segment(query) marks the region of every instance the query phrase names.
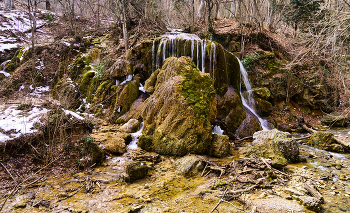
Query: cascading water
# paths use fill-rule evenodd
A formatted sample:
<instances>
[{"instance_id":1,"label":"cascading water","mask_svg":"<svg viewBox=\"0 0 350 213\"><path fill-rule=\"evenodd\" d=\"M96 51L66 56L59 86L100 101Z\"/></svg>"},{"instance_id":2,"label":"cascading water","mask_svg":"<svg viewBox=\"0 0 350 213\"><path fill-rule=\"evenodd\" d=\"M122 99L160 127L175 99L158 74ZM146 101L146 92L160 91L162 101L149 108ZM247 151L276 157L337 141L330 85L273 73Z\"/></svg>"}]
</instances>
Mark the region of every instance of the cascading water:
<instances>
[{"instance_id":1,"label":"cascading water","mask_svg":"<svg viewBox=\"0 0 350 213\"><path fill-rule=\"evenodd\" d=\"M162 36L162 39L155 42L153 42L152 51L152 71L154 71L162 66L163 63L166 58L172 56L176 57L185 56L189 56L203 73L205 73L205 66L207 50L207 46L209 45L209 57L210 63L208 72L210 72L214 75L215 66L216 60L216 47L215 43L207 40L201 40L198 36L193 34L183 33L179 30L175 29L170 29L171 31Z\"/></svg>"},{"instance_id":2,"label":"cascading water","mask_svg":"<svg viewBox=\"0 0 350 213\"><path fill-rule=\"evenodd\" d=\"M263 130L270 130L269 125L267 121L259 116L255 110L255 103L251 88L251 86L249 81L247 72L244 67L240 60L237 58L238 61L240 66L240 69L244 84L247 90L247 98L245 98L242 94L242 92L240 93L243 105L258 119Z\"/></svg>"}]
</instances>

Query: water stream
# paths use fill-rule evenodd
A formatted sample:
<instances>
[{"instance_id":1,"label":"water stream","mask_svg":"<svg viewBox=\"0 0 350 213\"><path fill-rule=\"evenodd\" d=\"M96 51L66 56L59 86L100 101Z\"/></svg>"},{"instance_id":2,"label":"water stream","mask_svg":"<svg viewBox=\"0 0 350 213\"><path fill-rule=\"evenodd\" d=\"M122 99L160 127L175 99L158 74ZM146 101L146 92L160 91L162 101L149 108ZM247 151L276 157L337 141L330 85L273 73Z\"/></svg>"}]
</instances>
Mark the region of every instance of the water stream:
<instances>
[{"instance_id":1,"label":"water stream","mask_svg":"<svg viewBox=\"0 0 350 213\"><path fill-rule=\"evenodd\" d=\"M240 93L243 105L247 109L258 119L263 130L269 130L269 123L264 119L259 116L255 110L255 103L254 98L252 93L252 89L249 81L247 72L244 67L240 60L237 58L238 61L240 65L240 69L244 84L246 88L247 92L247 98L244 97L240 91Z\"/></svg>"}]
</instances>

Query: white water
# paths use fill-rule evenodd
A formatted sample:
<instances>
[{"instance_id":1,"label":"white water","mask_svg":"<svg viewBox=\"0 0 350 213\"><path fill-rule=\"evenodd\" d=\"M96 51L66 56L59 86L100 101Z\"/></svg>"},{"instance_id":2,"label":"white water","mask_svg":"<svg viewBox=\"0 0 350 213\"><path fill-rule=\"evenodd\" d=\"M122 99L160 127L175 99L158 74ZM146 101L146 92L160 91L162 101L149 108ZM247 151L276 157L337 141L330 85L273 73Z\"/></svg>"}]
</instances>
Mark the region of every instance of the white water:
<instances>
[{"instance_id":1,"label":"white water","mask_svg":"<svg viewBox=\"0 0 350 213\"><path fill-rule=\"evenodd\" d=\"M137 145L138 139L142 134L143 127L143 123L142 121L140 129L136 132L135 133L131 133L132 139L132 140L128 146L129 149L137 149L138 147Z\"/></svg>"},{"instance_id":2,"label":"white water","mask_svg":"<svg viewBox=\"0 0 350 213\"><path fill-rule=\"evenodd\" d=\"M193 34L183 33L177 29L168 29L172 31L162 36L161 40L157 42L153 41L152 52L152 72L161 67L163 63L166 58L171 56L174 57L189 56L203 73L205 73L205 66L207 50L206 48L209 44L210 46L208 54L210 62L209 70L206 72L212 72L214 77L215 70L216 56L216 46L214 42L208 42L208 40L201 40L198 36ZM183 49L180 50L180 39L183 44ZM190 46L190 50L186 49Z\"/></svg>"},{"instance_id":3,"label":"white water","mask_svg":"<svg viewBox=\"0 0 350 213\"><path fill-rule=\"evenodd\" d=\"M248 97L246 100L243 96L242 93L240 93L243 105L258 119L263 130L270 130L269 125L267 121L259 116L254 109L255 105L255 103L253 95L251 90L251 86L249 81L247 72L244 67L240 60L237 58L238 61L240 65L240 69L245 87L246 87L248 95Z\"/></svg>"},{"instance_id":4,"label":"white water","mask_svg":"<svg viewBox=\"0 0 350 213\"><path fill-rule=\"evenodd\" d=\"M216 125L217 126L214 126L213 130L213 134L217 133L218 134L223 135L224 131L224 130L221 129L220 126Z\"/></svg>"}]
</instances>

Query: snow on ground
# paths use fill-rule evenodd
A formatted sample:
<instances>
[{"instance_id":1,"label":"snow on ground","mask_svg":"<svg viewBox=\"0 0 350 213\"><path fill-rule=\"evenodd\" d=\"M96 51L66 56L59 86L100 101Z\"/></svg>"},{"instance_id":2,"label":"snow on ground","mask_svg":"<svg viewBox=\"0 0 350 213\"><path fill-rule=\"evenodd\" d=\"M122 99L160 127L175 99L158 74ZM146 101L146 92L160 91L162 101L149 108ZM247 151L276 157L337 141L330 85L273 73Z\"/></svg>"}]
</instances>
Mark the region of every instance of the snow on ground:
<instances>
[{"instance_id":1,"label":"snow on ground","mask_svg":"<svg viewBox=\"0 0 350 213\"><path fill-rule=\"evenodd\" d=\"M0 142L4 142L8 140L11 140L18 137L23 134L28 134L37 132L38 130L34 128L35 123L40 123L40 117L45 114L49 111L47 109L38 107L38 106L33 107L30 111L18 110L16 106L11 106L1 112L0 117L0 127L4 133L0 133ZM5 133L6 132L10 132L9 134Z\"/></svg>"},{"instance_id":2,"label":"snow on ground","mask_svg":"<svg viewBox=\"0 0 350 213\"><path fill-rule=\"evenodd\" d=\"M0 20L2 20L0 23L0 52L4 52L5 50L9 50L14 48L18 48L24 45L25 41L31 38L31 34L30 33L31 29L31 25L28 12L17 10L12 10L9 12L0 10ZM46 20L41 20L37 18L36 22L36 26L39 27L45 24Z\"/></svg>"},{"instance_id":3,"label":"snow on ground","mask_svg":"<svg viewBox=\"0 0 350 213\"><path fill-rule=\"evenodd\" d=\"M84 118L76 113L72 111L68 110L64 110L65 114L69 114L74 117L80 120L84 120Z\"/></svg>"},{"instance_id":4,"label":"snow on ground","mask_svg":"<svg viewBox=\"0 0 350 213\"><path fill-rule=\"evenodd\" d=\"M40 98L44 93L49 91L49 86L44 87L42 86L36 87L35 90L31 84L30 87L31 90L34 89L34 91L28 94L27 97L30 96L36 97ZM25 89L24 88L23 84L20 88L21 91L21 89ZM22 87L23 85L23 88Z\"/></svg>"}]
</instances>

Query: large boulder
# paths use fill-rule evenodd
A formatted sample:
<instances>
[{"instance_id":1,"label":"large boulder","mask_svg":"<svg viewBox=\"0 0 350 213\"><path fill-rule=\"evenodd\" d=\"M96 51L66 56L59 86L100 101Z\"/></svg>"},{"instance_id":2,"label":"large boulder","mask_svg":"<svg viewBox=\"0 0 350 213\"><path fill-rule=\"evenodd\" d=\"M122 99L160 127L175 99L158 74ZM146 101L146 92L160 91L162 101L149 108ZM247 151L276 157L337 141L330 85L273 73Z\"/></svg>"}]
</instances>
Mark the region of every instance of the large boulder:
<instances>
[{"instance_id":1,"label":"large boulder","mask_svg":"<svg viewBox=\"0 0 350 213\"><path fill-rule=\"evenodd\" d=\"M144 122L144 126L142 135L139 139L138 145L143 149L156 152L160 154L182 156L188 153L205 154L212 143L212 135L211 122L216 116L216 106L215 91L210 76L199 71L189 57L174 58L172 57L165 60L164 64L158 75L154 85L155 91L144 103L141 115Z\"/></svg>"},{"instance_id":2,"label":"large boulder","mask_svg":"<svg viewBox=\"0 0 350 213\"><path fill-rule=\"evenodd\" d=\"M175 166L178 173L187 176L191 176L196 174L204 168L205 164L201 159L197 157L192 155L188 155L178 159L175 163Z\"/></svg>"},{"instance_id":3,"label":"large boulder","mask_svg":"<svg viewBox=\"0 0 350 213\"><path fill-rule=\"evenodd\" d=\"M101 142L104 146L106 151L112 154L122 154L127 151L126 150L126 146L131 140L132 139L130 134L119 132L100 132L102 133L92 134L91 136L94 140L95 141Z\"/></svg>"},{"instance_id":4,"label":"large boulder","mask_svg":"<svg viewBox=\"0 0 350 213\"><path fill-rule=\"evenodd\" d=\"M53 97L58 100L59 100L62 106L69 109L74 109L78 108L81 104L81 97L80 92L78 86L78 84L74 83L68 76L64 76L61 80L59 80L52 90Z\"/></svg>"},{"instance_id":5,"label":"large boulder","mask_svg":"<svg viewBox=\"0 0 350 213\"><path fill-rule=\"evenodd\" d=\"M343 127L347 126L348 120L348 118L340 113L336 112L332 112L332 113L325 115L322 117L321 122L325 125L335 127Z\"/></svg>"},{"instance_id":6,"label":"large boulder","mask_svg":"<svg viewBox=\"0 0 350 213\"><path fill-rule=\"evenodd\" d=\"M259 121L248 109L246 112L246 117L239 127L236 131L236 135L240 138L251 136L256 132L261 130L261 126Z\"/></svg>"},{"instance_id":7,"label":"large boulder","mask_svg":"<svg viewBox=\"0 0 350 213\"><path fill-rule=\"evenodd\" d=\"M311 136L307 143L307 145L311 146L324 150L338 152L344 152L344 150L343 146L338 143L335 139L333 134L329 132L317 131Z\"/></svg>"},{"instance_id":8,"label":"large boulder","mask_svg":"<svg viewBox=\"0 0 350 213\"><path fill-rule=\"evenodd\" d=\"M127 175L125 179L128 182L133 182L139 179L141 179L147 176L148 172L150 169L151 168L144 163L139 161L135 161L127 165L126 169L126 173Z\"/></svg>"},{"instance_id":9,"label":"large boulder","mask_svg":"<svg viewBox=\"0 0 350 213\"><path fill-rule=\"evenodd\" d=\"M212 138L212 144L209 151L209 154L212 156L220 158L227 156L230 152L230 150L229 137L225 135L222 135L215 133Z\"/></svg>"},{"instance_id":10,"label":"large boulder","mask_svg":"<svg viewBox=\"0 0 350 213\"><path fill-rule=\"evenodd\" d=\"M299 151L298 144L294 138L290 138L290 133L284 132L279 131L275 129L271 130L265 130L257 132L253 135L254 140L251 147L247 150L246 155L249 156L252 154L255 154L261 157L267 158L273 160L272 166L277 167L281 167L285 166L290 162L295 162L299 161Z\"/></svg>"},{"instance_id":11,"label":"large boulder","mask_svg":"<svg viewBox=\"0 0 350 213\"><path fill-rule=\"evenodd\" d=\"M120 127L120 130L124 132L129 133L135 132L140 128L140 124L142 124L136 119L130 119L129 121Z\"/></svg>"}]
</instances>

